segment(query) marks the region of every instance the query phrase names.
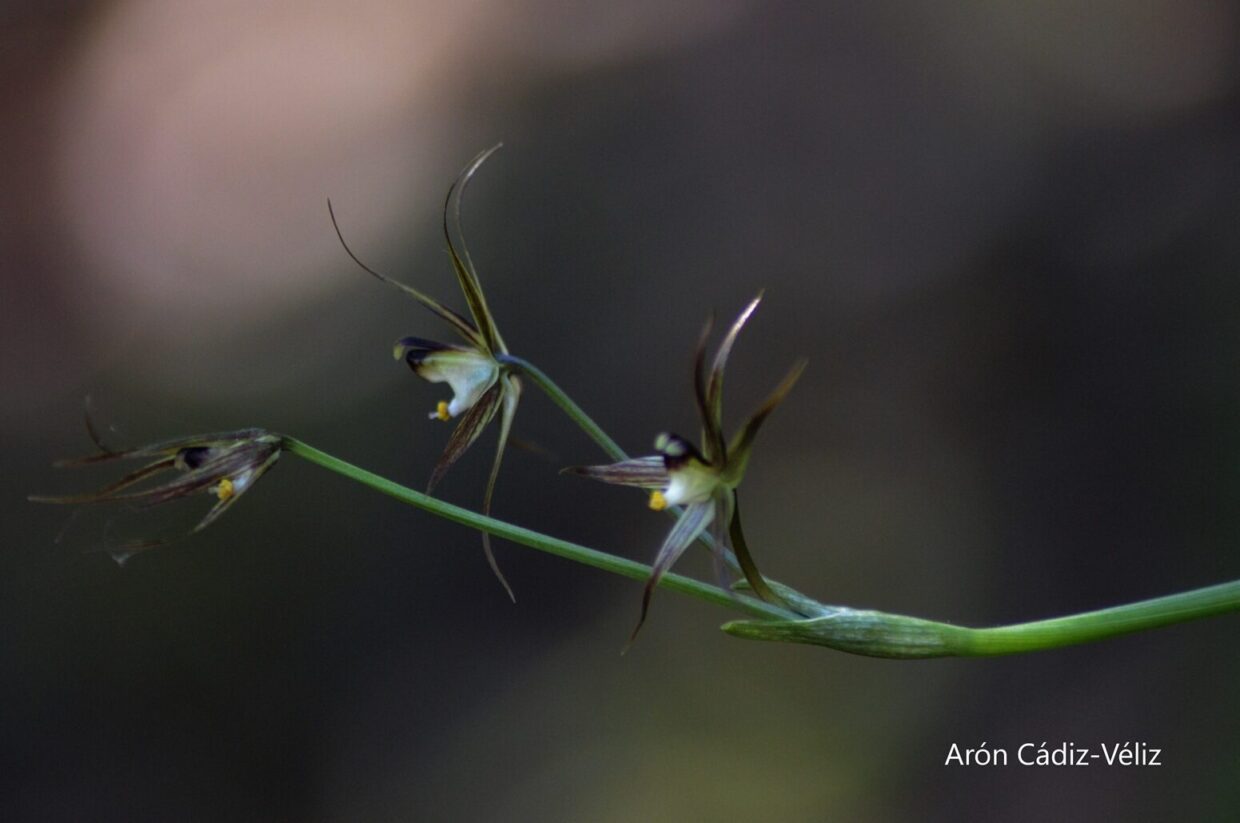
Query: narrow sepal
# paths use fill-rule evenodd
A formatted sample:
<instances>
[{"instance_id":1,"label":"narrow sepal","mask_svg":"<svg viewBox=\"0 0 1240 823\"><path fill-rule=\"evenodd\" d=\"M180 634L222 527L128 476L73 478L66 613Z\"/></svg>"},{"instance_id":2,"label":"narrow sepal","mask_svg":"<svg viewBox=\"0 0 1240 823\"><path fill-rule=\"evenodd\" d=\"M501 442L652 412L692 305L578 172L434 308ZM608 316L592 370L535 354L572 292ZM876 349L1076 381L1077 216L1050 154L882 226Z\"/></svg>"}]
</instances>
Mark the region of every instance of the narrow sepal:
<instances>
[{"instance_id":1,"label":"narrow sepal","mask_svg":"<svg viewBox=\"0 0 1240 823\"><path fill-rule=\"evenodd\" d=\"M706 357L706 345L713 326L714 315L710 315L705 323L695 348L693 368L694 396L702 426L703 452L706 462L725 459L726 454L725 445L719 421L712 416L707 401L707 381L705 361Z\"/></svg>"},{"instance_id":2,"label":"narrow sepal","mask_svg":"<svg viewBox=\"0 0 1240 823\"><path fill-rule=\"evenodd\" d=\"M799 360L733 438L728 450L731 458L725 472L725 480L734 487L743 476L756 434L765 420L784 399L796 383L807 364L807 360Z\"/></svg>"},{"instance_id":3,"label":"narrow sepal","mask_svg":"<svg viewBox=\"0 0 1240 823\"><path fill-rule=\"evenodd\" d=\"M149 464L128 474L116 481L93 492L74 495L50 496L32 495L27 498L33 502L64 504L75 504L97 502L113 498L118 493L146 479L173 467L175 463L175 457L169 456Z\"/></svg>"},{"instance_id":4,"label":"narrow sepal","mask_svg":"<svg viewBox=\"0 0 1240 823\"><path fill-rule=\"evenodd\" d=\"M629 639L629 645L635 640L646 619L653 592L660 579L684 552L703 532L710 524L715 514L715 506L712 500L689 505L678 519L662 545L652 565L652 571L644 589L639 620Z\"/></svg>"},{"instance_id":5,"label":"narrow sepal","mask_svg":"<svg viewBox=\"0 0 1240 823\"><path fill-rule=\"evenodd\" d=\"M713 566L718 584L724 591L732 592L732 581L729 575L729 564L736 565L729 538L729 525L732 521L734 497L731 490L724 488L717 488L713 495L714 513L710 527L711 540L709 546Z\"/></svg>"},{"instance_id":6,"label":"narrow sepal","mask_svg":"<svg viewBox=\"0 0 1240 823\"><path fill-rule=\"evenodd\" d=\"M761 291L741 312L731 326L721 342L714 358L707 382L706 391L706 405L708 412L716 427L721 431L723 423L722 410L722 390L726 365L732 349L739 334L763 298Z\"/></svg>"},{"instance_id":7,"label":"narrow sepal","mask_svg":"<svg viewBox=\"0 0 1240 823\"><path fill-rule=\"evenodd\" d=\"M336 220L330 200L328 206L333 225L342 246L348 255L359 267L379 280L406 293L430 311L453 326L464 339L471 344L480 348L486 346L486 339L472 324L458 313L417 289L376 271L361 261L348 245Z\"/></svg>"},{"instance_id":8,"label":"narrow sepal","mask_svg":"<svg viewBox=\"0 0 1240 823\"><path fill-rule=\"evenodd\" d=\"M762 599L775 605L786 606L783 600L774 593L758 569L750 553L744 534L741 520L738 493L733 489L730 493L730 507L731 515L727 526L729 542L739 566L751 590Z\"/></svg>"},{"instance_id":9,"label":"narrow sepal","mask_svg":"<svg viewBox=\"0 0 1240 823\"><path fill-rule=\"evenodd\" d=\"M510 434L513 420L517 410L521 388L519 379L509 374L499 378L503 384L501 418L497 450L484 493L482 514L490 516L493 494ZM516 602L515 593L500 569L492 549L489 532L481 532L485 556L491 569L506 591L512 602Z\"/></svg>"},{"instance_id":10,"label":"narrow sepal","mask_svg":"<svg viewBox=\"0 0 1240 823\"><path fill-rule=\"evenodd\" d=\"M474 173L489 157L501 147L502 142L482 152L463 170L449 190L444 205L443 230L450 257L475 325L479 330L485 346L492 353L506 351L492 314L487 304L465 242L461 228L460 210L463 193ZM460 240L460 252L454 243L449 228L449 214Z\"/></svg>"},{"instance_id":11,"label":"narrow sepal","mask_svg":"<svg viewBox=\"0 0 1240 823\"><path fill-rule=\"evenodd\" d=\"M629 486L647 489L656 489L665 487L669 481L669 477L662 454L629 459L608 465L576 466L563 469L561 473L578 475L610 484Z\"/></svg>"},{"instance_id":12,"label":"narrow sepal","mask_svg":"<svg viewBox=\"0 0 1240 823\"><path fill-rule=\"evenodd\" d=\"M468 449L495 415L501 396L501 388L498 381L471 407L465 412L449 440L432 473L426 492L431 493L449 469Z\"/></svg>"},{"instance_id":13,"label":"narrow sepal","mask_svg":"<svg viewBox=\"0 0 1240 823\"><path fill-rule=\"evenodd\" d=\"M259 441L271 444L278 442L280 438L263 429L252 428L225 432L212 433L196 436L171 439L143 446L125 449L116 449L106 448L96 440L96 444L101 449L100 453L74 458L59 460L54 463L54 467L74 467L122 459L160 457L176 453L185 449L200 447L228 447L242 442Z\"/></svg>"}]
</instances>

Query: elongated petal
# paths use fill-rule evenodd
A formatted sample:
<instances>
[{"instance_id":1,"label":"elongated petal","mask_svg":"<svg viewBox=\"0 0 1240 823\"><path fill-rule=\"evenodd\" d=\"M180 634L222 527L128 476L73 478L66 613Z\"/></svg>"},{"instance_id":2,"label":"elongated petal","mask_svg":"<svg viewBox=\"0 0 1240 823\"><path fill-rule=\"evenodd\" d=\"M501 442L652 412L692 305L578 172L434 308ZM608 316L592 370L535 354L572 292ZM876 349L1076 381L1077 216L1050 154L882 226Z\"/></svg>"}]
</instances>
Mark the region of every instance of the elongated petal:
<instances>
[{"instance_id":1,"label":"elongated petal","mask_svg":"<svg viewBox=\"0 0 1240 823\"><path fill-rule=\"evenodd\" d=\"M710 525L715 513L715 506L713 500L689 505L666 537L652 565L652 572L644 588L639 620L629 639L630 644L634 641L646 618L652 594L660 579L684 552L702 533Z\"/></svg>"},{"instance_id":2,"label":"elongated petal","mask_svg":"<svg viewBox=\"0 0 1240 823\"><path fill-rule=\"evenodd\" d=\"M732 490L720 487L715 490L713 497L715 512L710 525L711 540L708 546L711 552L713 566L719 588L732 594L732 582L729 572L731 567L738 567L735 554L732 550L729 538L729 525L733 520L733 502L735 498Z\"/></svg>"},{"instance_id":3,"label":"elongated petal","mask_svg":"<svg viewBox=\"0 0 1240 823\"><path fill-rule=\"evenodd\" d=\"M460 206L463 193L474 173L489 157L501 147L502 142L482 152L465 168L449 190L444 205L443 229L451 260L476 327L480 330L485 345L490 352L502 352L506 350L484 296L465 242L461 228ZM461 237L459 253L453 242L449 226L449 214L457 233Z\"/></svg>"},{"instance_id":4,"label":"elongated petal","mask_svg":"<svg viewBox=\"0 0 1240 823\"><path fill-rule=\"evenodd\" d=\"M173 468L175 464L175 457L167 456L130 473L120 479L93 492L66 496L31 496L27 498L33 502L65 504L88 503L116 499L117 493L145 479Z\"/></svg>"},{"instance_id":5,"label":"elongated petal","mask_svg":"<svg viewBox=\"0 0 1240 823\"><path fill-rule=\"evenodd\" d=\"M412 287L378 272L363 263L347 244L336 220L330 200L328 206L334 228L342 246L350 258L365 271L381 281L402 291L413 298L430 311L453 326L466 341L477 347L484 347L487 341L474 327L471 323L456 312L448 308L435 299Z\"/></svg>"},{"instance_id":6,"label":"elongated petal","mask_svg":"<svg viewBox=\"0 0 1240 823\"><path fill-rule=\"evenodd\" d=\"M165 456L189 448L208 446L220 447L273 436L262 429L253 428L171 439L139 447L119 450L103 449L100 453L87 456L56 461L53 465L57 467L73 467L122 459Z\"/></svg>"},{"instance_id":7,"label":"elongated petal","mask_svg":"<svg viewBox=\"0 0 1240 823\"><path fill-rule=\"evenodd\" d=\"M751 590L765 601L782 606L787 604L772 590L758 569L749 550L744 534L741 519L738 493L732 489L729 502L731 513L728 525L728 540L738 564Z\"/></svg>"},{"instance_id":8,"label":"elongated petal","mask_svg":"<svg viewBox=\"0 0 1240 823\"><path fill-rule=\"evenodd\" d=\"M482 511L483 515L490 515L493 494L513 421L518 405L521 388L520 381L515 376L507 375L500 379L504 385L503 392L500 430L496 454L487 483L484 495ZM515 603L515 594L499 567L492 550L489 533L481 531L484 551L489 565L507 592L511 600Z\"/></svg>"},{"instance_id":9,"label":"elongated petal","mask_svg":"<svg viewBox=\"0 0 1240 823\"><path fill-rule=\"evenodd\" d=\"M724 481L734 487L743 476L756 434L764 421L783 400L794 385L807 365L807 360L799 360L767 398L755 413L736 434L729 447L729 463L724 472Z\"/></svg>"},{"instance_id":10,"label":"elongated petal","mask_svg":"<svg viewBox=\"0 0 1240 823\"><path fill-rule=\"evenodd\" d=\"M722 408L722 391L725 368L732 349L740 332L763 298L760 292L741 312L731 326L721 342L713 361L706 388L706 405L708 413L715 424L721 430L723 425Z\"/></svg>"},{"instance_id":11,"label":"elongated petal","mask_svg":"<svg viewBox=\"0 0 1240 823\"><path fill-rule=\"evenodd\" d=\"M720 462L725 458L726 453L720 421L713 417L707 402L705 360L706 344L713 327L713 314L705 323L695 349L693 369L694 394L702 429L703 453L706 461L711 463Z\"/></svg>"},{"instance_id":12,"label":"elongated petal","mask_svg":"<svg viewBox=\"0 0 1240 823\"><path fill-rule=\"evenodd\" d=\"M611 484L629 486L647 489L662 489L670 482L663 455L653 455L625 460L610 465L580 466L564 468L561 473L578 475Z\"/></svg>"},{"instance_id":13,"label":"elongated petal","mask_svg":"<svg viewBox=\"0 0 1240 823\"><path fill-rule=\"evenodd\" d=\"M177 477L163 485L141 491L110 495L109 501L127 501L142 506L154 506L203 491L227 478L231 483L234 478L244 475L248 478L239 493L252 484L255 468L261 466L263 471L278 457L278 451L269 455L267 451L249 448L243 445L234 449L216 452L200 458L200 462Z\"/></svg>"},{"instance_id":14,"label":"elongated petal","mask_svg":"<svg viewBox=\"0 0 1240 823\"><path fill-rule=\"evenodd\" d=\"M498 408L502 390L500 384L496 383L464 414L449 440L433 471L427 491L431 493L449 469L468 449L494 416Z\"/></svg>"}]
</instances>

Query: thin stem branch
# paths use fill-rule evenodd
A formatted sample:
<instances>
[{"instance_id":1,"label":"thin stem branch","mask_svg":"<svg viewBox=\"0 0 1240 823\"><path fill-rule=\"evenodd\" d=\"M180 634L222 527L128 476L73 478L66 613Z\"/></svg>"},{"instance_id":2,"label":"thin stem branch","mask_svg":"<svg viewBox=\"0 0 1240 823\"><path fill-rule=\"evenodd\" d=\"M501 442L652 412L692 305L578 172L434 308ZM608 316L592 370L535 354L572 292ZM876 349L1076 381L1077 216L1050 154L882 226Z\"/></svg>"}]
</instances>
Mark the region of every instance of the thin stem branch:
<instances>
[{"instance_id":1,"label":"thin stem branch","mask_svg":"<svg viewBox=\"0 0 1240 823\"><path fill-rule=\"evenodd\" d=\"M660 579L659 586L721 606L746 612L759 620L734 621L723 626L732 635L754 639L808 643L868 656L903 659L952 656L975 657L1025 653L1096 641L1240 610L1240 580L1081 614L998 627L973 628L876 611L822 605L789 588L772 582L780 599L813 616L804 619L786 609L740 594L735 594L671 572ZM651 570L649 566L482 515L393 482L290 437L284 437L286 451L406 503L465 526L480 529L503 539L635 580L648 579Z\"/></svg>"},{"instance_id":2,"label":"thin stem branch","mask_svg":"<svg viewBox=\"0 0 1240 823\"><path fill-rule=\"evenodd\" d=\"M403 502L462 525L484 531L494 536L631 579L644 580L649 578L652 569L647 565L556 538L480 514L435 498L387 479L335 457L287 435L283 440L286 451ZM728 608L738 609L759 618L783 620L793 619L797 616L789 611L760 601L743 594L735 594L681 575L668 573L659 580L660 587L685 594Z\"/></svg>"},{"instance_id":3,"label":"thin stem branch","mask_svg":"<svg viewBox=\"0 0 1240 823\"><path fill-rule=\"evenodd\" d=\"M509 354L497 354L496 360L519 371L536 385L575 423L614 460L624 460L629 457L618 444L556 384L536 366L525 359Z\"/></svg>"}]
</instances>

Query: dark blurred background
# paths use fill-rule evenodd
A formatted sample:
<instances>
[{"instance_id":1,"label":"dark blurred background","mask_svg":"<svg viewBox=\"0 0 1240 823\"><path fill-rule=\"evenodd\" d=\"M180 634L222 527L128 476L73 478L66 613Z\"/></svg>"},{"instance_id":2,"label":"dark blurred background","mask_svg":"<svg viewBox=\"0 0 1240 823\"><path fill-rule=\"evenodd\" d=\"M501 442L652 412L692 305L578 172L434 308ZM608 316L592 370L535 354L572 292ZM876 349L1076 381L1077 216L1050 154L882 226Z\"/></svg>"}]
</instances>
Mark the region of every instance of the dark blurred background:
<instances>
[{"instance_id":1,"label":"dark blurred background","mask_svg":"<svg viewBox=\"0 0 1240 823\"><path fill-rule=\"evenodd\" d=\"M1240 578L1240 114L1237 6L1226 2L903 4L465 2L130 2L7 3L1 11L3 309L3 571L0 594L0 818L7 820L962 820L1235 819L1240 808L1237 619L1224 618L1083 647L1008 659L893 663L728 638L715 629L729 612L663 592L635 649L619 656L639 601L639 585L501 542L497 554L519 597L514 607L486 568L476 536L290 457L211 530L120 567L89 549L113 529L106 515L27 503L26 494L88 490L109 475L52 470L51 460L91 450L80 420L85 395L114 440L131 443L255 424L284 432L420 488L450 431L425 416L443 394L390 359L390 343L404 335L451 339L441 322L353 267L337 244L324 203L330 195L352 246L370 263L462 308L438 232L443 192L470 156L501 139L507 146L477 176L465 204L465 232L509 345L550 372L630 451L644 451L658 430L694 430L688 358L707 312L729 316L762 287L768 297L737 346L727 386L735 422L803 354L811 368L763 432L745 486L747 531L764 570L828 601L981 625L1053 616ZM513 451L499 483L495 513L519 523L647 561L668 526L628 493L556 475L556 467L602 457L542 396L527 393L516 433L555 452L556 462ZM944 768L949 745L1142 741L1164 750L1162 768ZM440 487L446 499L477 506L495 433L489 432ZM710 578L699 551L681 569Z\"/></svg>"}]
</instances>

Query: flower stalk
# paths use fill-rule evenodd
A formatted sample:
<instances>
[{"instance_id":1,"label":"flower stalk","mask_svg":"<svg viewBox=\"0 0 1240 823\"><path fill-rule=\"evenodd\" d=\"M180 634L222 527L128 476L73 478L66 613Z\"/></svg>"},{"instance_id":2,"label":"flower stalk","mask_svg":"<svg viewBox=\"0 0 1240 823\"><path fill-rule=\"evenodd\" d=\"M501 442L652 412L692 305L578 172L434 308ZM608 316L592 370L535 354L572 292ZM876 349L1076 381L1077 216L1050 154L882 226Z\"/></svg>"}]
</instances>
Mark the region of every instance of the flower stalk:
<instances>
[{"instance_id":1,"label":"flower stalk","mask_svg":"<svg viewBox=\"0 0 1240 823\"><path fill-rule=\"evenodd\" d=\"M749 595L745 581L732 592L669 571L658 578L656 586L745 614L752 619L727 622L721 628L732 636L754 640L816 645L863 656L893 659L998 656L1042 651L1101 640L1240 611L1240 580L1104 609L1050 619L988 628L973 628L916 617L823 604L788 586L766 579L782 604L773 604ZM168 441L136 449L113 451L101 446L99 454L58 465L78 465L130 458L151 460L148 464L94 493L60 497L30 496L36 502L65 503L122 502L156 504L207 491L218 500L209 513L189 534L202 530L234 503L283 453L295 456L432 514L515 543L634 580L649 580L653 569L649 565L563 540L448 503L356 466L297 439L259 428ZM137 484L169 471L181 473L171 480L135 491ZM124 546L119 559L169 540L135 543Z\"/></svg>"},{"instance_id":2,"label":"flower stalk","mask_svg":"<svg viewBox=\"0 0 1240 823\"><path fill-rule=\"evenodd\" d=\"M789 642L822 646L857 655L890 659L917 659L947 657L989 657L1042 651L1111 638L1240 611L1240 580L1105 609L1056 618L995 627L974 628L898 614L822 604L791 587L766 579L784 605L776 605L748 595L744 581L732 592L669 571L659 578L656 586L750 615L755 619L726 622L721 629L734 637L772 642ZM648 565L560 539L462 508L396 483L290 437L283 438L285 451L417 508L518 544L634 580L648 580L652 570Z\"/></svg>"},{"instance_id":3,"label":"flower stalk","mask_svg":"<svg viewBox=\"0 0 1240 823\"><path fill-rule=\"evenodd\" d=\"M631 579L643 580L649 577L651 569L648 565L547 535L452 504L370 472L294 438L285 437L285 447L287 452L405 503L464 526L482 531L503 539ZM742 594L737 595L685 576L669 573L660 580L660 587L719 605L744 611L756 617L771 619L793 619L798 615L787 609L779 608Z\"/></svg>"},{"instance_id":4,"label":"flower stalk","mask_svg":"<svg viewBox=\"0 0 1240 823\"><path fill-rule=\"evenodd\" d=\"M486 558L511 597L512 593L491 552L490 535L646 583L635 637L645 619L654 588L665 588L743 613L750 619L730 621L721 628L730 635L748 639L818 645L854 654L893 659L999 656L1058 648L1240 611L1240 581L1063 617L985 628L972 628L910 616L824 604L788 586L762 577L742 533L738 493L758 429L793 387L806 364L798 362L729 440L724 435L722 392L725 366L737 337L762 298L760 294L744 308L722 339L708 370L704 351L711 324L702 333L694 358L693 388L701 429L699 444L666 432L655 439L655 455L631 459L605 431L535 365L510 353L489 308L460 229L460 200L469 179L498 146L477 155L449 190L444 205L443 234L468 315L458 313L418 290L369 268L340 240L349 256L371 275L405 293L454 329L462 343L441 343L419 337L400 338L393 352L424 381L448 384L453 398L439 402L429 417L443 421L460 418L433 472L426 492L416 491L287 436L256 428L193 436L129 449L105 447L87 416L87 430L99 451L88 457L57 463L67 467L138 459L144 464L92 493L63 496L30 496L31 501L64 504L116 503L143 508L195 497L214 500L198 521L178 537L127 541L111 553L122 563L135 552L197 533L219 518L285 454L292 454L403 502L481 532ZM568 470L607 483L638 487L650 492L650 506L677 518L650 566L490 517L492 496L525 378L538 387L616 463ZM496 416L500 419L497 448L478 513L430 496L437 483ZM721 581L725 565L745 580L713 586L669 571L674 562L698 539L711 549Z\"/></svg>"}]
</instances>

